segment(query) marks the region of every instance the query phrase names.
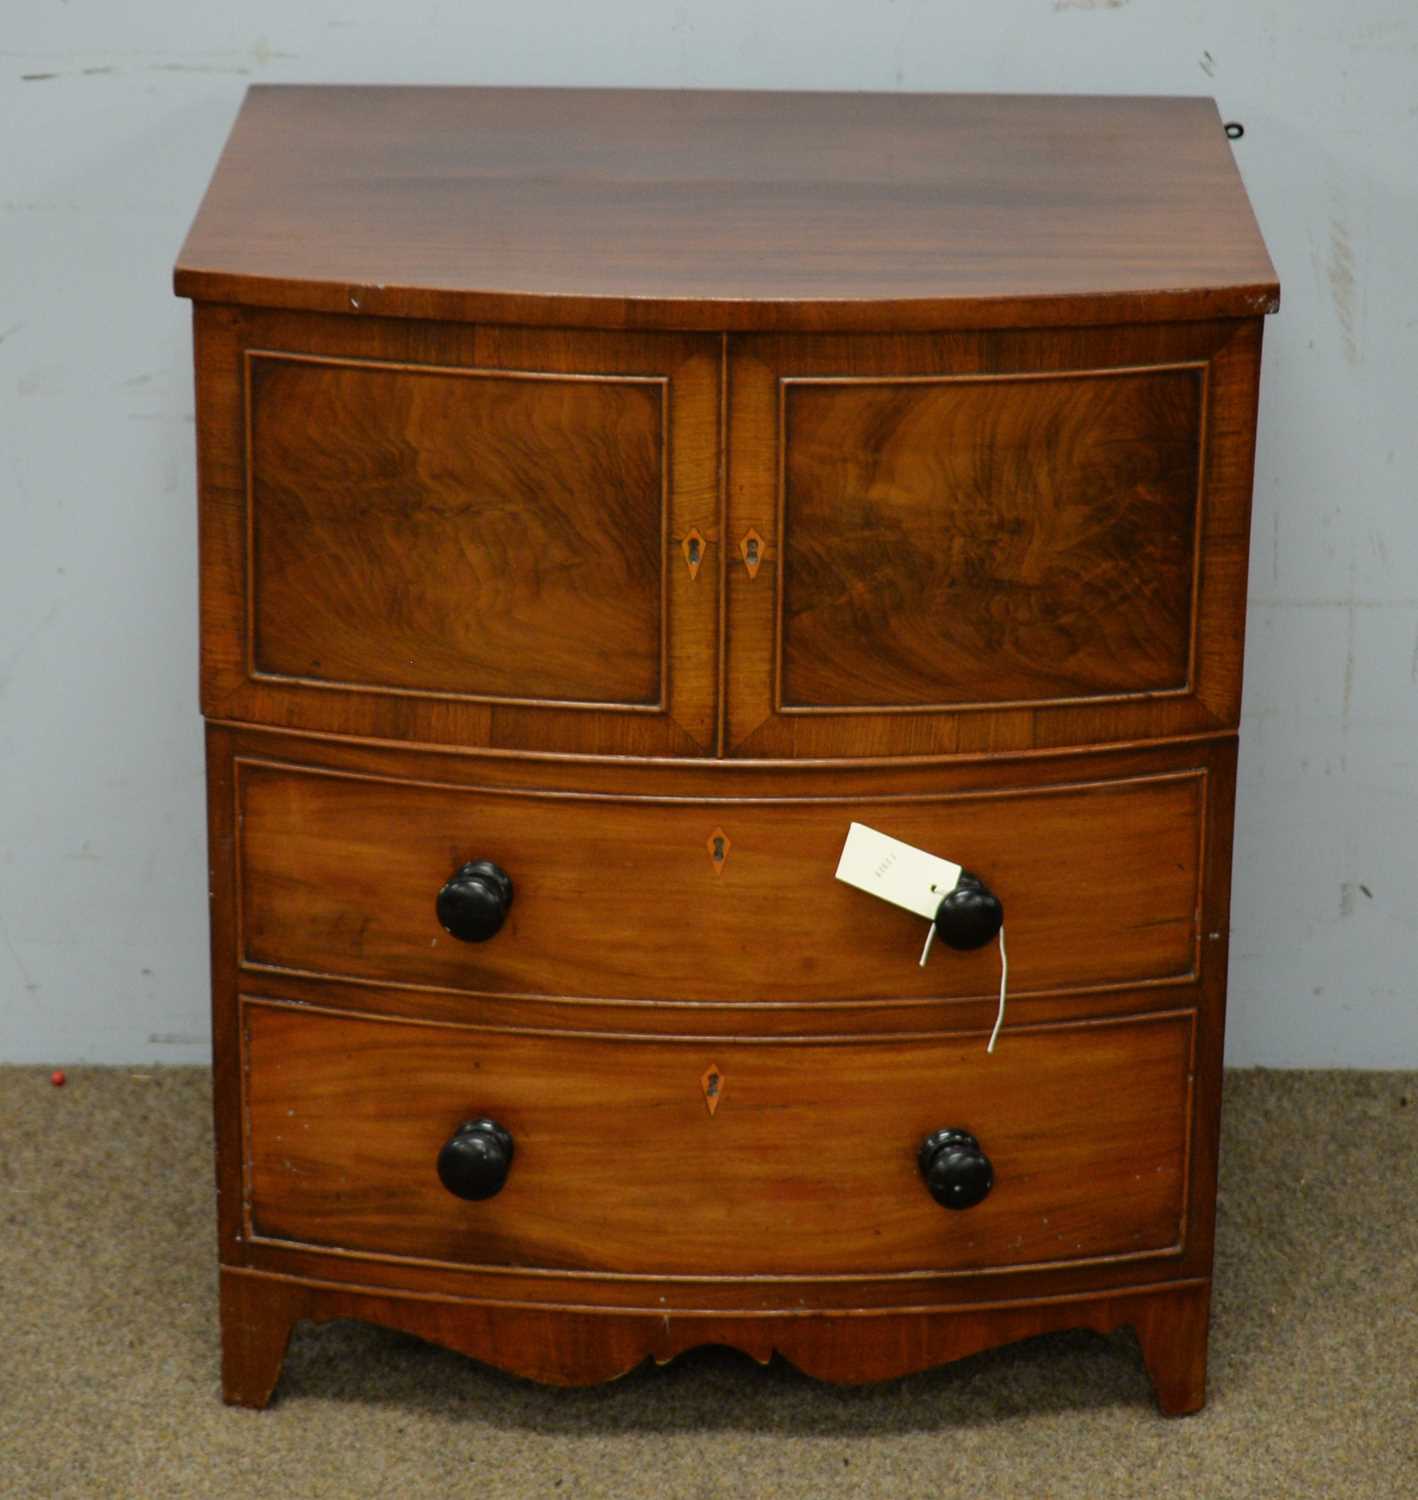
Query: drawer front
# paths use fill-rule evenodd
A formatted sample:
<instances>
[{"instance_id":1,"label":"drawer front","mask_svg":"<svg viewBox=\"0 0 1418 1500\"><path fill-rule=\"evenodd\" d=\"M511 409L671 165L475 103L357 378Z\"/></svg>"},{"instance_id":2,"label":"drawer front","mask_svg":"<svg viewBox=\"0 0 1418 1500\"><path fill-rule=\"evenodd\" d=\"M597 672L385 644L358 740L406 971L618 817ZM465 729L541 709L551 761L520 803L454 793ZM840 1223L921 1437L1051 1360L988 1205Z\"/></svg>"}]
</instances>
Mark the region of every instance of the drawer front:
<instances>
[{"instance_id":1,"label":"drawer front","mask_svg":"<svg viewBox=\"0 0 1418 1500\"><path fill-rule=\"evenodd\" d=\"M962 864L985 878L1004 904L1012 995L1194 979L1198 971L1198 918L1209 778L1203 769L1037 789L871 798L698 800L524 791L398 781L238 759L235 789L240 887L238 952L243 966L496 995L789 1003L912 997L981 997L999 987L999 955L993 946L961 954L938 944L925 968L917 963L927 923L833 878L844 839L853 820ZM435 908L440 888L467 862L490 860L511 876L513 897L501 930L488 941L459 942L441 928Z\"/></svg>"},{"instance_id":2,"label":"drawer front","mask_svg":"<svg viewBox=\"0 0 1418 1500\"><path fill-rule=\"evenodd\" d=\"M315 729L469 744L656 754L712 752L716 730L717 566L707 555L717 536L718 351L712 340L366 324L351 320L207 311L198 323L203 456L205 708L209 714Z\"/></svg>"},{"instance_id":3,"label":"drawer front","mask_svg":"<svg viewBox=\"0 0 1418 1500\"><path fill-rule=\"evenodd\" d=\"M737 755L861 755L1087 744L1233 726L1237 718L1258 331L1211 325L1184 329L905 340L766 338L736 344L730 433L734 538L756 538L755 565L732 569L729 742Z\"/></svg>"},{"instance_id":4,"label":"drawer front","mask_svg":"<svg viewBox=\"0 0 1418 1500\"><path fill-rule=\"evenodd\" d=\"M765 1043L566 1038L343 1016L269 1002L244 1003L247 1236L448 1263L653 1275L789 1275L947 1272L1174 1253L1183 1238L1193 1025L1190 1013L1017 1032L987 1056L983 1036L927 1042ZM465 1120L490 1116L513 1137L512 1166L500 1193L476 1203L452 1196L437 1176L439 1150ZM995 1185L980 1204L960 1212L938 1207L919 1176L918 1149L926 1135L949 1126L971 1131L991 1163ZM718 1080L712 1113L705 1099L710 1075Z\"/></svg>"}]
</instances>

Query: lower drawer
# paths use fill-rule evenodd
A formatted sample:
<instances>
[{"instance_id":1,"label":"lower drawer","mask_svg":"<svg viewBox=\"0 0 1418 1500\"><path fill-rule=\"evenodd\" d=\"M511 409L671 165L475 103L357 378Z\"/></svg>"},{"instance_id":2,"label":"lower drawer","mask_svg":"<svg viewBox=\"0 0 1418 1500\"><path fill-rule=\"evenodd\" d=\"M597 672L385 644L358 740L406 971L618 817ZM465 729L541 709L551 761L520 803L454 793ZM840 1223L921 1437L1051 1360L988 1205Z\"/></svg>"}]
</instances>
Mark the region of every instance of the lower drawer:
<instances>
[{"instance_id":1,"label":"lower drawer","mask_svg":"<svg viewBox=\"0 0 1418 1500\"><path fill-rule=\"evenodd\" d=\"M1194 1020L1191 1012L1010 1031L990 1056L981 1037L821 1041L674 1040L534 1034L348 1015L274 1001L244 1000L245 1237L456 1264L656 1276L867 1275L966 1271L1169 1254L1184 1238ZM441 1148L465 1120L490 1116L512 1136L514 1150L505 1186L485 1201L467 1202L446 1190L436 1168ZM923 1137L948 1126L972 1132L993 1167L993 1188L967 1210L944 1209L928 1193L917 1163Z\"/></svg>"}]
</instances>

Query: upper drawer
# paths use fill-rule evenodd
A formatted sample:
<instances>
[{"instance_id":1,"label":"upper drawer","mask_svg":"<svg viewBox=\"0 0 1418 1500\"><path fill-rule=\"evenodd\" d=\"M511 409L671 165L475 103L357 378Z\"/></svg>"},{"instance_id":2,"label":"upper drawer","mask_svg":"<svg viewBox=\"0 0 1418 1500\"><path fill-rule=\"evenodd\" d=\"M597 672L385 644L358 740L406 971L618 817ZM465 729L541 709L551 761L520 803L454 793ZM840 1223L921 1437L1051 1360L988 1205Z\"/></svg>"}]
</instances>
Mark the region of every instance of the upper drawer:
<instances>
[{"instance_id":1,"label":"upper drawer","mask_svg":"<svg viewBox=\"0 0 1418 1500\"><path fill-rule=\"evenodd\" d=\"M717 564L703 568L717 532L718 349L713 341L664 336L568 335L202 310L199 322L204 574L204 708L209 715L368 736L553 750L659 754L701 754L713 747L718 613Z\"/></svg>"},{"instance_id":2,"label":"upper drawer","mask_svg":"<svg viewBox=\"0 0 1418 1500\"><path fill-rule=\"evenodd\" d=\"M925 968L917 963L927 923L833 878L844 839L854 820L976 870L998 894L1005 908L1012 997L1195 979L1198 974L1204 831L1211 816L1209 772L1199 766L1118 780L1087 780L1051 787L878 796L801 798L630 796L412 782L259 761L236 761L240 961L245 967L511 997L790 1005L990 996L999 986L999 954L993 946L961 954L938 944ZM459 942L442 929L434 907L441 888L466 862L492 861L510 876L514 893L501 930L487 942Z\"/></svg>"},{"instance_id":3,"label":"upper drawer","mask_svg":"<svg viewBox=\"0 0 1418 1500\"><path fill-rule=\"evenodd\" d=\"M731 423L731 528L745 559L731 574L729 743L738 756L876 755L1035 748L1161 736L1234 726L1238 714L1258 324L908 339L748 338L735 345Z\"/></svg>"}]
</instances>

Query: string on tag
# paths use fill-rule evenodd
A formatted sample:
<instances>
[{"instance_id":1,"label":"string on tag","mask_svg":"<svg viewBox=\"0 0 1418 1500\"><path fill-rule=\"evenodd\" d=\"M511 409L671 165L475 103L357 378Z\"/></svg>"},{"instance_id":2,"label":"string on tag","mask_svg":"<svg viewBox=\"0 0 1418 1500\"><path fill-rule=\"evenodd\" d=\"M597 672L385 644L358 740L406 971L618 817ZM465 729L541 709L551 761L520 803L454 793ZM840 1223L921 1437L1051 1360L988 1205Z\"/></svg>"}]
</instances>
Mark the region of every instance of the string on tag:
<instances>
[{"instance_id":1,"label":"string on tag","mask_svg":"<svg viewBox=\"0 0 1418 1500\"><path fill-rule=\"evenodd\" d=\"M1000 990L997 1017L987 1048L987 1053L993 1055L1005 1015L1008 967L1004 927L1002 923L999 932L999 943L1001 966Z\"/></svg>"},{"instance_id":2,"label":"string on tag","mask_svg":"<svg viewBox=\"0 0 1418 1500\"><path fill-rule=\"evenodd\" d=\"M987 1053L994 1053L1005 1015L1007 991L1008 963L1004 927L1002 923L998 933L1000 954L1001 972L998 1009L995 1023L987 1047ZM933 921L928 927L926 937L919 961L919 967L925 967L936 935L936 929Z\"/></svg>"}]
</instances>

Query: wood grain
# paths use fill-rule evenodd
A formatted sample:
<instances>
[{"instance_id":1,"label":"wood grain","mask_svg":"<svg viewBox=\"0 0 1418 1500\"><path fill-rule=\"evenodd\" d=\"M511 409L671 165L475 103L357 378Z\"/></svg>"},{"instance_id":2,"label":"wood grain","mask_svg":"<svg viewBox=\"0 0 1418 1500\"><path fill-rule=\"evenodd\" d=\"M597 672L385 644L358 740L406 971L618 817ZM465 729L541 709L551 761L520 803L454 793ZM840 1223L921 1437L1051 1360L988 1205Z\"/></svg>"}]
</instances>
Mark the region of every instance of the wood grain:
<instances>
[{"instance_id":1,"label":"wood grain","mask_svg":"<svg viewBox=\"0 0 1418 1500\"><path fill-rule=\"evenodd\" d=\"M993 946L970 953L938 952L924 969L916 963L926 923L833 878L848 827L857 820L981 874L1005 903L1014 994L1195 978L1206 777L1202 770L1036 791L1017 787L989 793L734 802L532 795L312 773L294 766L241 763L238 768L242 961L248 966L512 995L563 995L679 1001L795 1002L978 996L998 991L999 959ZM492 859L512 876L517 894L502 931L489 942L464 945L441 930L434 897L453 872L472 859ZM723 861L710 857L715 834L725 838Z\"/></svg>"},{"instance_id":2,"label":"wood grain","mask_svg":"<svg viewBox=\"0 0 1418 1500\"><path fill-rule=\"evenodd\" d=\"M898 380L785 381L781 384L784 479L780 522L779 712L884 706L904 709L1039 702L1189 690L1204 365L1134 373Z\"/></svg>"},{"instance_id":3,"label":"wood grain","mask_svg":"<svg viewBox=\"0 0 1418 1500\"><path fill-rule=\"evenodd\" d=\"M1012 985L1007 1023L1040 1023L1200 1005L1208 1039L1224 1008L1230 845L1237 742L1229 736L1205 741L1045 756L960 759L947 766L797 764L791 773L793 799L871 800L874 815L885 801L1030 790L1063 792L1079 784L1204 774L1207 789L1198 888L1196 982L1169 979L1082 991L1074 987L1028 992ZM953 1033L992 1027L998 1005L993 953L950 955L950 962L980 963L980 988L972 995L827 999L790 993L777 1000L745 997L733 990L695 1001L662 994L647 999L476 991L401 981L383 983L352 975L315 977L280 968L280 994L354 1010L475 1024L524 1024L544 1029L697 1036L742 1035L749 1026L760 1036ZM277 763L314 772L344 772L366 780L428 782L476 797L555 791L604 804L631 798L758 801L784 795L784 768L730 760L690 765L672 760L621 765L606 760L563 761L553 767L536 759L371 746L338 739L208 725L213 787L224 789L210 799L212 848L226 851L215 871L213 922L221 927L220 985L235 985L239 955L235 859L237 804L233 761ZM247 964L247 986L275 983Z\"/></svg>"},{"instance_id":4,"label":"wood grain","mask_svg":"<svg viewBox=\"0 0 1418 1500\"><path fill-rule=\"evenodd\" d=\"M285 1277L278 1274L224 1270L222 1276L224 1398L231 1404L263 1408L273 1394L291 1329L297 1321L354 1318L410 1333L542 1383L574 1387L615 1379L649 1359L663 1365L687 1350L710 1343L731 1345L765 1365L777 1354L817 1379L846 1384L899 1377L998 1346L1057 1330L1087 1327L1103 1334L1128 1325L1137 1327L1162 1412L1182 1415L1200 1406L1205 1379L1206 1288L1193 1282L1155 1283L1102 1295L962 1306L943 1311L868 1316L801 1313L750 1317L605 1314L562 1308L548 1310Z\"/></svg>"},{"instance_id":5,"label":"wood grain","mask_svg":"<svg viewBox=\"0 0 1418 1500\"><path fill-rule=\"evenodd\" d=\"M448 1262L659 1275L808 1275L962 1271L1179 1252L1186 1184L1192 1018L1189 1012L1113 1023L1017 1032L991 1057L981 1036L930 1043L720 1043L710 1058L696 1042L572 1039L343 1016L255 1000L244 1005L249 1235ZM462 1119L492 1116L517 1142L511 1178L497 1197L473 1205L451 1197L436 1178L436 1155ZM971 1130L993 1161L996 1186L983 1203L963 1213L942 1210L921 1185L915 1157L924 1136L949 1124ZM705 1108L701 1078L711 1060L733 1081L712 1119Z\"/></svg>"},{"instance_id":6,"label":"wood grain","mask_svg":"<svg viewBox=\"0 0 1418 1500\"><path fill-rule=\"evenodd\" d=\"M1140 1304L1132 1320L1160 1410L1167 1416L1188 1415L1201 1409L1205 1402L1211 1291L1209 1282L1190 1287L1169 1299L1149 1299Z\"/></svg>"},{"instance_id":7,"label":"wood grain","mask_svg":"<svg viewBox=\"0 0 1418 1500\"><path fill-rule=\"evenodd\" d=\"M606 755L712 755L717 744L720 343L707 337L639 336L341 320L202 307L197 316L203 711L217 717L398 740ZM703 538L699 576L685 568L682 541L693 530Z\"/></svg>"},{"instance_id":8,"label":"wood grain","mask_svg":"<svg viewBox=\"0 0 1418 1500\"><path fill-rule=\"evenodd\" d=\"M1213 102L1208 99L682 91L253 86L176 267L177 291L194 299L336 313L611 328L899 330L1254 316L1275 308L1278 289Z\"/></svg>"},{"instance_id":9,"label":"wood grain","mask_svg":"<svg viewBox=\"0 0 1418 1500\"><path fill-rule=\"evenodd\" d=\"M461 698L602 704L659 709L663 704L668 558L665 379L517 374L247 353L252 671L256 675Z\"/></svg>"},{"instance_id":10,"label":"wood grain","mask_svg":"<svg viewBox=\"0 0 1418 1500\"><path fill-rule=\"evenodd\" d=\"M208 715L341 734L550 753L706 757L723 746L747 758L930 756L1037 749L1234 728L1238 713L1259 339L1258 325L1188 325L1146 330L896 339L742 340L725 350L709 339L630 338L246 314L210 308L199 317L199 453L203 496L203 702ZM1066 699L1077 688L1061 676L1055 703L958 711L786 713L775 707L781 518L779 390L781 380L888 379L1169 365L1205 362L1208 390L1195 579L1190 593L1191 691L1144 688L1130 698ZM242 351L283 348L324 359L627 377L658 367L669 401L669 530L659 553L664 706L568 707L564 701L478 701L440 688L376 690L254 674L249 611L267 596L252 586ZM478 641L444 591L461 582L462 557L446 539L431 559L455 570L438 594L409 590L408 546L358 552L338 578L317 552L298 550L307 501L296 502L277 590L281 608L266 607L266 633L296 652L292 664L316 671L311 636L354 676L360 669L335 622L322 623L321 599L354 616L389 679L440 663L434 681L457 681L471 659L517 692L520 671ZM1145 583L1087 651L1097 676L1114 646L1125 645L1133 681L1164 681L1150 657L1187 631L1179 622L1168 636L1167 613L1182 610L1185 543L1145 531L1171 582ZM598 582L568 569L563 613L539 603L521 662L536 658L535 638L572 693L578 633L594 642L609 604ZM360 613L363 592L390 602L390 638L415 647L412 659L380 645L373 612ZM725 556L751 531L763 538L757 574ZM713 565L694 574L683 565L683 538L699 532ZM728 420L727 522L721 516L719 435ZM787 630L796 662L812 673L812 639ZM732 361L731 410L720 409L723 359ZM976 619L1002 607L997 593L977 595ZM378 522L406 545L397 508ZM592 678L616 671L614 652L606 665L587 668ZM919 669L924 631L909 637ZM1041 664L1035 663L1036 691L1048 692ZM405 625L412 609L419 622L411 641ZM1153 628L1151 637L1132 639L1140 622ZM840 618L827 644L846 635ZM936 591L923 598L928 624Z\"/></svg>"},{"instance_id":11,"label":"wood grain","mask_svg":"<svg viewBox=\"0 0 1418 1500\"><path fill-rule=\"evenodd\" d=\"M1259 322L1109 329L868 337L747 336L731 341L728 530L760 532L766 566L755 579L734 568L728 576L725 741L729 754L756 759L1014 752L1231 729L1239 719Z\"/></svg>"}]
</instances>

